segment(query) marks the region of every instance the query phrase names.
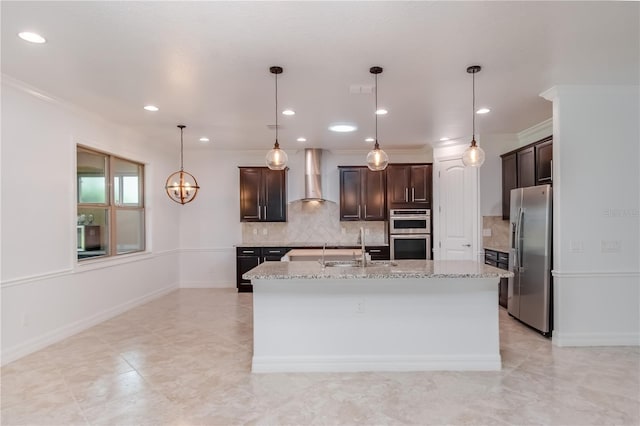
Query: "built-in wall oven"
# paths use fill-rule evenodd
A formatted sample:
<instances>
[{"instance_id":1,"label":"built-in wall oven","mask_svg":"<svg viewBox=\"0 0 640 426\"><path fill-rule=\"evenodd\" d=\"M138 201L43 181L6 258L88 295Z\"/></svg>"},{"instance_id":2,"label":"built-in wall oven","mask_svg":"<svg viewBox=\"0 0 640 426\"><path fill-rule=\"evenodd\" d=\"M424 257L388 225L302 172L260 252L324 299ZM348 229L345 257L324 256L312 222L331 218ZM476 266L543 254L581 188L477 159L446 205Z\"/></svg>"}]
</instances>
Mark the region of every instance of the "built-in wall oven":
<instances>
[{"instance_id":1,"label":"built-in wall oven","mask_svg":"<svg viewBox=\"0 0 640 426\"><path fill-rule=\"evenodd\" d=\"M391 260L404 259L431 259L431 211L428 209L391 209L389 217L390 248Z\"/></svg>"}]
</instances>

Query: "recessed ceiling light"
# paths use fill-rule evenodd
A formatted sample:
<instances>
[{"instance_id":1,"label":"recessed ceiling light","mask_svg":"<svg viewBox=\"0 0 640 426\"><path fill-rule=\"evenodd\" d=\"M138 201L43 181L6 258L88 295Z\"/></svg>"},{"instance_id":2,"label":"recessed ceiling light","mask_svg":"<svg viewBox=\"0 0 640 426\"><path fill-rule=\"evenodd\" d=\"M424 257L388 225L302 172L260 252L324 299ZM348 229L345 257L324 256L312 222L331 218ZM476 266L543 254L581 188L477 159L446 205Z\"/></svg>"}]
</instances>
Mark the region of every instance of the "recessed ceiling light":
<instances>
[{"instance_id":1,"label":"recessed ceiling light","mask_svg":"<svg viewBox=\"0 0 640 426\"><path fill-rule=\"evenodd\" d=\"M374 142L375 140L374 138L370 137L369 137L365 139L365 142Z\"/></svg>"},{"instance_id":2,"label":"recessed ceiling light","mask_svg":"<svg viewBox=\"0 0 640 426\"><path fill-rule=\"evenodd\" d=\"M148 111L155 112L159 110L159 108L153 105L148 105L144 106L144 109Z\"/></svg>"},{"instance_id":3,"label":"recessed ceiling light","mask_svg":"<svg viewBox=\"0 0 640 426\"><path fill-rule=\"evenodd\" d=\"M198 140L201 142L209 142L210 140L210 139L206 137L202 137Z\"/></svg>"},{"instance_id":4,"label":"recessed ceiling light","mask_svg":"<svg viewBox=\"0 0 640 426\"><path fill-rule=\"evenodd\" d=\"M447 141L451 138L446 137L442 137L441 139L440 137L440 141Z\"/></svg>"},{"instance_id":5,"label":"recessed ceiling light","mask_svg":"<svg viewBox=\"0 0 640 426\"><path fill-rule=\"evenodd\" d=\"M290 115L295 115L295 111L294 111L290 109L286 109L282 111L282 114L285 115L292 116Z\"/></svg>"},{"instance_id":6,"label":"recessed ceiling light","mask_svg":"<svg viewBox=\"0 0 640 426\"><path fill-rule=\"evenodd\" d=\"M352 124L344 123L337 123L329 126L329 130L333 131L334 132L352 132L356 130L357 130L357 126Z\"/></svg>"},{"instance_id":7,"label":"recessed ceiling light","mask_svg":"<svg viewBox=\"0 0 640 426\"><path fill-rule=\"evenodd\" d=\"M377 112L374 112L378 115L385 115L389 112L386 109L382 108L379 109L375 111Z\"/></svg>"},{"instance_id":8,"label":"recessed ceiling light","mask_svg":"<svg viewBox=\"0 0 640 426\"><path fill-rule=\"evenodd\" d=\"M489 110L491 109L485 108L481 108L476 111L477 114L485 114L491 111Z\"/></svg>"},{"instance_id":9,"label":"recessed ceiling light","mask_svg":"<svg viewBox=\"0 0 640 426\"><path fill-rule=\"evenodd\" d=\"M306 142L307 140L307 139L303 137L301 137L297 138L297 141L300 142Z\"/></svg>"},{"instance_id":10,"label":"recessed ceiling light","mask_svg":"<svg viewBox=\"0 0 640 426\"><path fill-rule=\"evenodd\" d=\"M46 39L40 35L36 33L30 32L21 32L17 34L20 38L28 42L39 44L45 43Z\"/></svg>"}]
</instances>

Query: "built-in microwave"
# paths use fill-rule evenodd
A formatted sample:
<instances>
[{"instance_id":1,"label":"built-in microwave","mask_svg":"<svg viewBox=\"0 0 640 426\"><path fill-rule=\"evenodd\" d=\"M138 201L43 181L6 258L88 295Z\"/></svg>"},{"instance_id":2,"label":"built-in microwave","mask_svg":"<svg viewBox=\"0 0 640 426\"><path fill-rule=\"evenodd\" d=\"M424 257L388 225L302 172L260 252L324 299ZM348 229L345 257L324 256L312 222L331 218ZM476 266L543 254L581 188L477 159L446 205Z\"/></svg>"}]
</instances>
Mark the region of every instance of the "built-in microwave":
<instances>
[{"instance_id":1,"label":"built-in microwave","mask_svg":"<svg viewBox=\"0 0 640 426\"><path fill-rule=\"evenodd\" d=\"M431 213L430 209L391 209L389 216L389 235L406 234L430 234L431 218Z\"/></svg>"}]
</instances>

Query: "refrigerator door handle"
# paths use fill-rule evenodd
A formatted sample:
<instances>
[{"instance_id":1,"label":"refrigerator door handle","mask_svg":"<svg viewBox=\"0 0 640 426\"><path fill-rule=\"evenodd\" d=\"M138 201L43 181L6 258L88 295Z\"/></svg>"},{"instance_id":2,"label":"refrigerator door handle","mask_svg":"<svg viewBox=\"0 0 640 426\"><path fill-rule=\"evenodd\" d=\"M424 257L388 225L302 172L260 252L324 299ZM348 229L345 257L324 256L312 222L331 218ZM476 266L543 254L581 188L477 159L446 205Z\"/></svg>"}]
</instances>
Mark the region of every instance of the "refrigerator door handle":
<instances>
[{"instance_id":1,"label":"refrigerator door handle","mask_svg":"<svg viewBox=\"0 0 640 426\"><path fill-rule=\"evenodd\" d=\"M524 209L520 207L518 215L518 230L517 234L518 238L517 249L517 256L518 270L521 271L523 267L523 246L522 229L522 225L524 213Z\"/></svg>"}]
</instances>

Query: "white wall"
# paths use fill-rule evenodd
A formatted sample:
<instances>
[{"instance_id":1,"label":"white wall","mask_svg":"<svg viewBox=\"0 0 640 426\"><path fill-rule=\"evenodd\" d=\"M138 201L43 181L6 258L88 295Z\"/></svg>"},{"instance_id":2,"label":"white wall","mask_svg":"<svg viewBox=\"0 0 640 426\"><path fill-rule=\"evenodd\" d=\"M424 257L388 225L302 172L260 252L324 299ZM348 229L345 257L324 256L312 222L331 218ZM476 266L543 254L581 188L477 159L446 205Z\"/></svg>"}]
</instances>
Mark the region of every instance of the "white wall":
<instances>
[{"instance_id":1,"label":"white wall","mask_svg":"<svg viewBox=\"0 0 640 426\"><path fill-rule=\"evenodd\" d=\"M68 336L151 298L177 287L179 279L178 260L179 205L169 202L164 193L164 179L175 165L174 156L148 147L138 135L122 127L111 124L61 101L50 98L3 75L2 88L2 134L1 159L2 193L1 220L2 232L1 269L2 363L7 362ZM148 252L122 258L88 262L79 265L76 260L75 150L76 142L146 163L146 195Z\"/></svg>"},{"instance_id":2,"label":"white wall","mask_svg":"<svg viewBox=\"0 0 640 426\"><path fill-rule=\"evenodd\" d=\"M502 216L502 161L500 155L515 149L519 146L519 142L517 134L489 134L487 135L482 135L480 147L485 151L485 162L479 171L480 181L480 212L481 216Z\"/></svg>"},{"instance_id":3,"label":"white wall","mask_svg":"<svg viewBox=\"0 0 640 426\"><path fill-rule=\"evenodd\" d=\"M212 147L193 149L185 153L185 169L195 175L201 188L197 199L182 209L180 242L181 254L181 286L186 287L235 287L235 250L234 245L242 242L242 232L239 209L239 166L265 166L265 154L270 148L270 142L266 141L264 150L256 151L217 151ZM323 192L326 199L339 202L339 180L338 165L365 165L368 147L360 151L342 151L338 152L324 151L322 159L323 181ZM293 201L304 197L304 147L291 148L281 142L281 146L288 153L288 200ZM415 162L432 162L432 151L428 148L419 150L387 151L392 162L404 163Z\"/></svg>"},{"instance_id":4,"label":"white wall","mask_svg":"<svg viewBox=\"0 0 640 426\"><path fill-rule=\"evenodd\" d=\"M640 344L640 252L639 248L640 234L639 200L640 184L639 162L640 156L640 134L638 126L640 92L638 86L558 86L541 95L553 103L554 245L554 343L558 345L581 345Z\"/></svg>"}]
</instances>

